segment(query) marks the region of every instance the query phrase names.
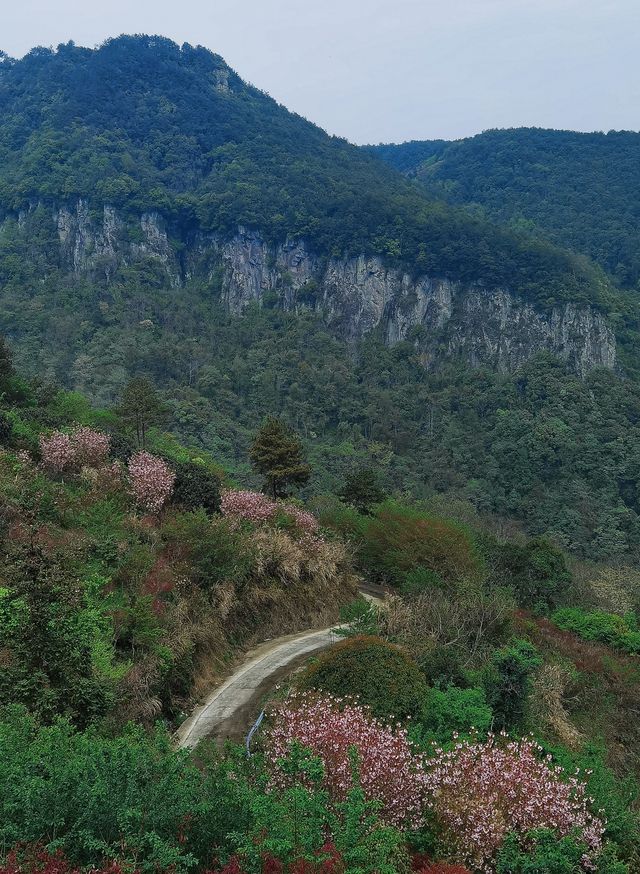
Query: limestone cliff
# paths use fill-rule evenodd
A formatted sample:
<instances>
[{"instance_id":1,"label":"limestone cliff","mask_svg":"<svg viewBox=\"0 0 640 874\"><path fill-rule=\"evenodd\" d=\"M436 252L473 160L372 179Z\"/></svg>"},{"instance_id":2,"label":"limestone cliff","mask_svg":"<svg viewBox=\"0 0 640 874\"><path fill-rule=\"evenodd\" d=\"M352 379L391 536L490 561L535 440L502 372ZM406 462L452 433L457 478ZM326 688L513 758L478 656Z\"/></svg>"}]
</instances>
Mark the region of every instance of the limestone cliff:
<instances>
[{"instance_id":1,"label":"limestone cliff","mask_svg":"<svg viewBox=\"0 0 640 874\"><path fill-rule=\"evenodd\" d=\"M595 366L616 367L616 338L602 315L591 307L567 303L543 312L505 288L487 288L477 283L462 284L443 277L425 276L414 277L385 265L379 257L318 258L299 240L272 247L256 232L241 228L230 241L198 232L179 240L158 213L144 213L133 225L108 204L97 217L83 200L71 207L63 206L51 214L58 234L62 266L78 274L100 273L109 280L119 267L150 257L162 265L170 285L178 289L185 280L222 275L222 296L231 311L239 315L251 302L260 304L267 296L289 310L310 306L320 311L330 328L350 342L377 328L390 345L408 339L417 346L427 367L445 358L461 356L474 366L483 365L510 372L538 351L549 351L565 360L581 376Z\"/></svg>"}]
</instances>

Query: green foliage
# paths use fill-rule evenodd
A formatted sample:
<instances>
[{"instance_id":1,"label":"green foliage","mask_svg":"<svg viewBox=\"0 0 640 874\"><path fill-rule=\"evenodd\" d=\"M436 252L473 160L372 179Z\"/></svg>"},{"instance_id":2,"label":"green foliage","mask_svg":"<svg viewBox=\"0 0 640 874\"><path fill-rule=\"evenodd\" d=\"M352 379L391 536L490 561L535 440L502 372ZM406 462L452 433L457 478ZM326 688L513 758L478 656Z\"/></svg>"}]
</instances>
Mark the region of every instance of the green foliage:
<instances>
[{"instance_id":1,"label":"green foliage","mask_svg":"<svg viewBox=\"0 0 640 874\"><path fill-rule=\"evenodd\" d=\"M616 614L611 614L600 610L586 611L577 607L566 607L555 611L552 616L553 621L561 628L572 631L585 640L593 640L601 642L627 653L640 654L640 630L636 613L629 613L623 617Z\"/></svg>"},{"instance_id":2,"label":"green foliage","mask_svg":"<svg viewBox=\"0 0 640 874\"><path fill-rule=\"evenodd\" d=\"M572 578L563 552L544 538L536 537L523 544L510 542L492 544L489 550L489 558L495 576L506 585L512 588L519 604L524 607L545 610L563 603L566 599Z\"/></svg>"},{"instance_id":3,"label":"green foliage","mask_svg":"<svg viewBox=\"0 0 640 874\"><path fill-rule=\"evenodd\" d=\"M220 481L217 475L207 469L206 465L187 461L188 462L170 463L176 475L172 496L172 501L186 510L194 510L202 507L209 515L220 511Z\"/></svg>"},{"instance_id":4,"label":"green foliage","mask_svg":"<svg viewBox=\"0 0 640 874\"><path fill-rule=\"evenodd\" d=\"M429 689L419 718L412 726L411 732L413 739L424 745L432 741L438 744L450 743L454 732L461 736L470 735L474 730L481 734L486 733L492 727L493 713L487 702L484 689L479 687L463 688L448 686L441 689L433 687Z\"/></svg>"},{"instance_id":5,"label":"green foliage","mask_svg":"<svg viewBox=\"0 0 640 874\"><path fill-rule=\"evenodd\" d=\"M150 427L160 422L163 417L164 409L153 385L147 378L137 377L130 380L123 391L119 406L116 411L123 424L135 437L138 448L145 449L147 444L147 435Z\"/></svg>"},{"instance_id":6,"label":"green foliage","mask_svg":"<svg viewBox=\"0 0 640 874\"><path fill-rule=\"evenodd\" d=\"M369 707L375 716L384 719L397 719L417 715L420 711L427 692L426 682L415 662L400 648L375 637L365 636L354 636L334 646L307 669L298 681L300 688L321 690L338 697L357 696L360 703Z\"/></svg>"},{"instance_id":7,"label":"green foliage","mask_svg":"<svg viewBox=\"0 0 640 874\"><path fill-rule=\"evenodd\" d=\"M482 573L482 561L469 532L462 525L429 516L422 512L391 501L379 506L371 520L367 521L359 549L359 557L365 569L373 576L397 585L405 581L406 574L419 568L429 571L446 584L452 584L462 579L478 579Z\"/></svg>"},{"instance_id":8,"label":"green foliage","mask_svg":"<svg viewBox=\"0 0 640 874\"><path fill-rule=\"evenodd\" d=\"M637 227L637 203L640 196L640 174L638 170L640 135L636 132L583 133L535 128L518 128L505 130L490 130L476 136L451 143L439 140L369 148L404 173L415 176L430 193L454 204L465 204L478 213L590 256L600 264L624 286L635 287L640 277L639 241Z\"/></svg>"},{"instance_id":9,"label":"green foliage","mask_svg":"<svg viewBox=\"0 0 640 874\"><path fill-rule=\"evenodd\" d=\"M344 483L339 493L343 501L364 515L369 514L373 506L380 503L385 499L386 495L374 470L368 467L362 467L349 474Z\"/></svg>"},{"instance_id":10,"label":"green foliage","mask_svg":"<svg viewBox=\"0 0 640 874\"><path fill-rule=\"evenodd\" d=\"M192 579L206 591L226 580L240 582L244 580L252 563L252 551L247 538L228 520L221 518L211 519L204 508L190 512L178 514L167 522L163 529L164 538L190 566Z\"/></svg>"},{"instance_id":11,"label":"green foliage","mask_svg":"<svg viewBox=\"0 0 640 874\"><path fill-rule=\"evenodd\" d=\"M307 483L311 474L311 469L304 460L302 443L292 429L279 419L269 416L264 422L251 443L250 454L251 461L256 471L264 477L264 490L275 498L286 497L291 486L301 487Z\"/></svg>"},{"instance_id":12,"label":"green foliage","mask_svg":"<svg viewBox=\"0 0 640 874\"><path fill-rule=\"evenodd\" d=\"M581 874L584 870L582 859L588 848L571 837L558 838L552 830L545 829L529 833L526 837L527 848L523 849L517 835L512 834L508 835L498 853L496 861L496 874ZM601 869L621 874L627 874L626 866L621 865L617 871L613 868Z\"/></svg>"},{"instance_id":13,"label":"green foliage","mask_svg":"<svg viewBox=\"0 0 640 874\"><path fill-rule=\"evenodd\" d=\"M527 697L530 689L530 680L535 670L543 663L536 649L528 640L518 640L511 644L496 650L483 672L482 678L487 700L494 714L497 729L511 729L521 722L525 713Z\"/></svg>"},{"instance_id":14,"label":"green foliage","mask_svg":"<svg viewBox=\"0 0 640 874\"><path fill-rule=\"evenodd\" d=\"M115 739L104 738L92 729L80 734L62 719L48 728L40 729L16 707L0 723L0 842L5 848L20 841L41 841L52 849L62 848L75 863L87 865L99 863L103 855L122 858L147 873L176 866L179 871L209 860L212 848L224 843L227 834L247 821L236 782L214 767L202 772L191 763L187 754L172 750L169 736L162 730L148 734L132 727ZM186 833L186 841L180 841L180 833Z\"/></svg>"},{"instance_id":15,"label":"green foliage","mask_svg":"<svg viewBox=\"0 0 640 874\"><path fill-rule=\"evenodd\" d=\"M21 703L27 706L46 722L62 712L81 725L104 714L113 703L115 695L114 676L109 676L110 659L104 647L109 633L105 618L89 597L66 576L55 554L47 554L33 541L14 545L5 559L5 578L9 583L0 599L0 651L4 652L3 669L0 673L0 704Z\"/></svg>"}]
</instances>

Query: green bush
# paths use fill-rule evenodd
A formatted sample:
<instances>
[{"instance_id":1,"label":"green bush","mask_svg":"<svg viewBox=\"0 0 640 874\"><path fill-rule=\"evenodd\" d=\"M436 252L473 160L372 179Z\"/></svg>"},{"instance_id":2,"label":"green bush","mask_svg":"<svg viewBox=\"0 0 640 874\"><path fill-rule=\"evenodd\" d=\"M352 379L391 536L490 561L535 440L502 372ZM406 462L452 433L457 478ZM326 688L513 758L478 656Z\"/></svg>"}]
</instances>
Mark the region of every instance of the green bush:
<instances>
[{"instance_id":1,"label":"green bush","mask_svg":"<svg viewBox=\"0 0 640 874\"><path fill-rule=\"evenodd\" d=\"M494 714L497 729L509 729L519 724L524 715L531 677L534 671L543 663L537 650L528 640L518 640L511 644L496 650L482 675L487 700Z\"/></svg>"},{"instance_id":2,"label":"green bush","mask_svg":"<svg viewBox=\"0 0 640 874\"><path fill-rule=\"evenodd\" d=\"M420 712L427 693L426 681L415 662L400 648L376 637L358 636L350 638L331 648L303 673L299 681L300 687L304 689L319 689L337 696L358 696L361 703L369 707L374 715L383 719L393 719L415 716Z\"/></svg>"},{"instance_id":3,"label":"green bush","mask_svg":"<svg viewBox=\"0 0 640 874\"><path fill-rule=\"evenodd\" d=\"M541 829L529 833L526 840L527 848L523 849L516 835L508 835L498 854L496 862L496 874L583 874L585 869L582 860L589 847L569 836L560 838L551 830ZM595 870L599 874L628 874L628 867L615 858L615 853L608 847L599 855Z\"/></svg>"},{"instance_id":4,"label":"green bush","mask_svg":"<svg viewBox=\"0 0 640 874\"><path fill-rule=\"evenodd\" d=\"M410 570L405 574L400 586L400 590L402 594L409 597L419 595L424 592L443 588L443 582L437 573L425 567L419 566Z\"/></svg>"},{"instance_id":5,"label":"green bush","mask_svg":"<svg viewBox=\"0 0 640 874\"><path fill-rule=\"evenodd\" d=\"M640 654L640 631L635 613L629 613L623 617L597 610L588 612L576 607L557 609L552 616L553 621L562 629L572 631L584 640L601 642L627 653Z\"/></svg>"},{"instance_id":6,"label":"green bush","mask_svg":"<svg viewBox=\"0 0 640 874\"><path fill-rule=\"evenodd\" d=\"M487 703L484 688L461 688L449 685L446 689L429 688L422 710L421 717L412 728L412 735L423 744L432 741L441 744L451 741L454 732L462 735L469 734L473 728L478 732L485 733L491 728L493 712Z\"/></svg>"},{"instance_id":7,"label":"green bush","mask_svg":"<svg viewBox=\"0 0 640 874\"><path fill-rule=\"evenodd\" d=\"M572 578L563 553L545 538L536 537L523 544L513 542L501 543L485 541L485 549L494 574L499 584L508 586L513 590L520 606L544 611L557 606L565 600Z\"/></svg>"},{"instance_id":8,"label":"green bush","mask_svg":"<svg viewBox=\"0 0 640 874\"><path fill-rule=\"evenodd\" d=\"M460 524L429 516L422 512L389 501L377 509L373 518L366 522L359 550L359 557L364 567L370 574L395 585L401 585L408 573L419 568L431 572L448 584L464 579L479 579L483 572L483 561L468 530Z\"/></svg>"},{"instance_id":9,"label":"green bush","mask_svg":"<svg viewBox=\"0 0 640 874\"><path fill-rule=\"evenodd\" d=\"M238 582L245 578L253 562L253 556L250 543L246 536L230 522L223 518L211 519L203 508L193 511L176 515L163 527L163 535L173 551L185 560L191 568L191 578L205 590L226 580Z\"/></svg>"},{"instance_id":10,"label":"green bush","mask_svg":"<svg viewBox=\"0 0 640 874\"><path fill-rule=\"evenodd\" d=\"M217 475L208 470L205 465L189 461L177 463L169 460L169 463L176 475L172 497L172 501L186 510L204 509L209 515L220 511L220 481Z\"/></svg>"}]
</instances>

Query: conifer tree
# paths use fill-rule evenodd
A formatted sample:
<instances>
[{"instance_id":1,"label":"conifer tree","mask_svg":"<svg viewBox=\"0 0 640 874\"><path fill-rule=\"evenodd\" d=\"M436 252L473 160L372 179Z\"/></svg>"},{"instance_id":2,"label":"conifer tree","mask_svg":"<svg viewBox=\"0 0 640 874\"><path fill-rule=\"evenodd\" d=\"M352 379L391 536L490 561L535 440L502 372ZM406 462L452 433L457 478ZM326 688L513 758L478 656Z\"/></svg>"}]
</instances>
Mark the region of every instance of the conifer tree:
<instances>
[{"instance_id":1,"label":"conifer tree","mask_svg":"<svg viewBox=\"0 0 640 874\"><path fill-rule=\"evenodd\" d=\"M304 460L302 443L297 434L285 423L274 417L267 417L251 444L250 457L255 470L264 477L264 491L270 494L274 499L287 496L290 486L300 487L308 482L311 472L309 465Z\"/></svg>"}]
</instances>

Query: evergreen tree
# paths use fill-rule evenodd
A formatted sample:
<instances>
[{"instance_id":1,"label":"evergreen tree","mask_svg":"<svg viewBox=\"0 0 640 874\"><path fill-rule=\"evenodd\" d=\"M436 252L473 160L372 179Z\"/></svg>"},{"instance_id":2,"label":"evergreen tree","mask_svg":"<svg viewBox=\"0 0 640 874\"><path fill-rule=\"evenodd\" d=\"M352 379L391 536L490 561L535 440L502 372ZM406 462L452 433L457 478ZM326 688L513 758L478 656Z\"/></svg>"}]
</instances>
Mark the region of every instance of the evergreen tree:
<instances>
[{"instance_id":1,"label":"evergreen tree","mask_svg":"<svg viewBox=\"0 0 640 874\"><path fill-rule=\"evenodd\" d=\"M137 377L130 380L123 392L120 405L117 409L118 414L127 428L135 433L138 448L146 449L146 438L149 427L160 422L163 418L164 408L152 384L147 378Z\"/></svg>"},{"instance_id":2,"label":"evergreen tree","mask_svg":"<svg viewBox=\"0 0 640 874\"><path fill-rule=\"evenodd\" d=\"M311 471L303 456L302 442L292 429L276 417L267 417L251 444L250 456L253 466L265 479L264 490L275 498L287 496L290 486L302 486L308 482Z\"/></svg>"},{"instance_id":3,"label":"evergreen tree","mask_svg":"<svg viewBox=\"0 0 640 874\"><path fill-rule=\"evenodd\" d=\"M385 499L386 495L374 470L369 467L361 467L347 476L339 494L342 500L364 514L369 514L372 506L381 502Z\"/></svg>"}]
</instances>

